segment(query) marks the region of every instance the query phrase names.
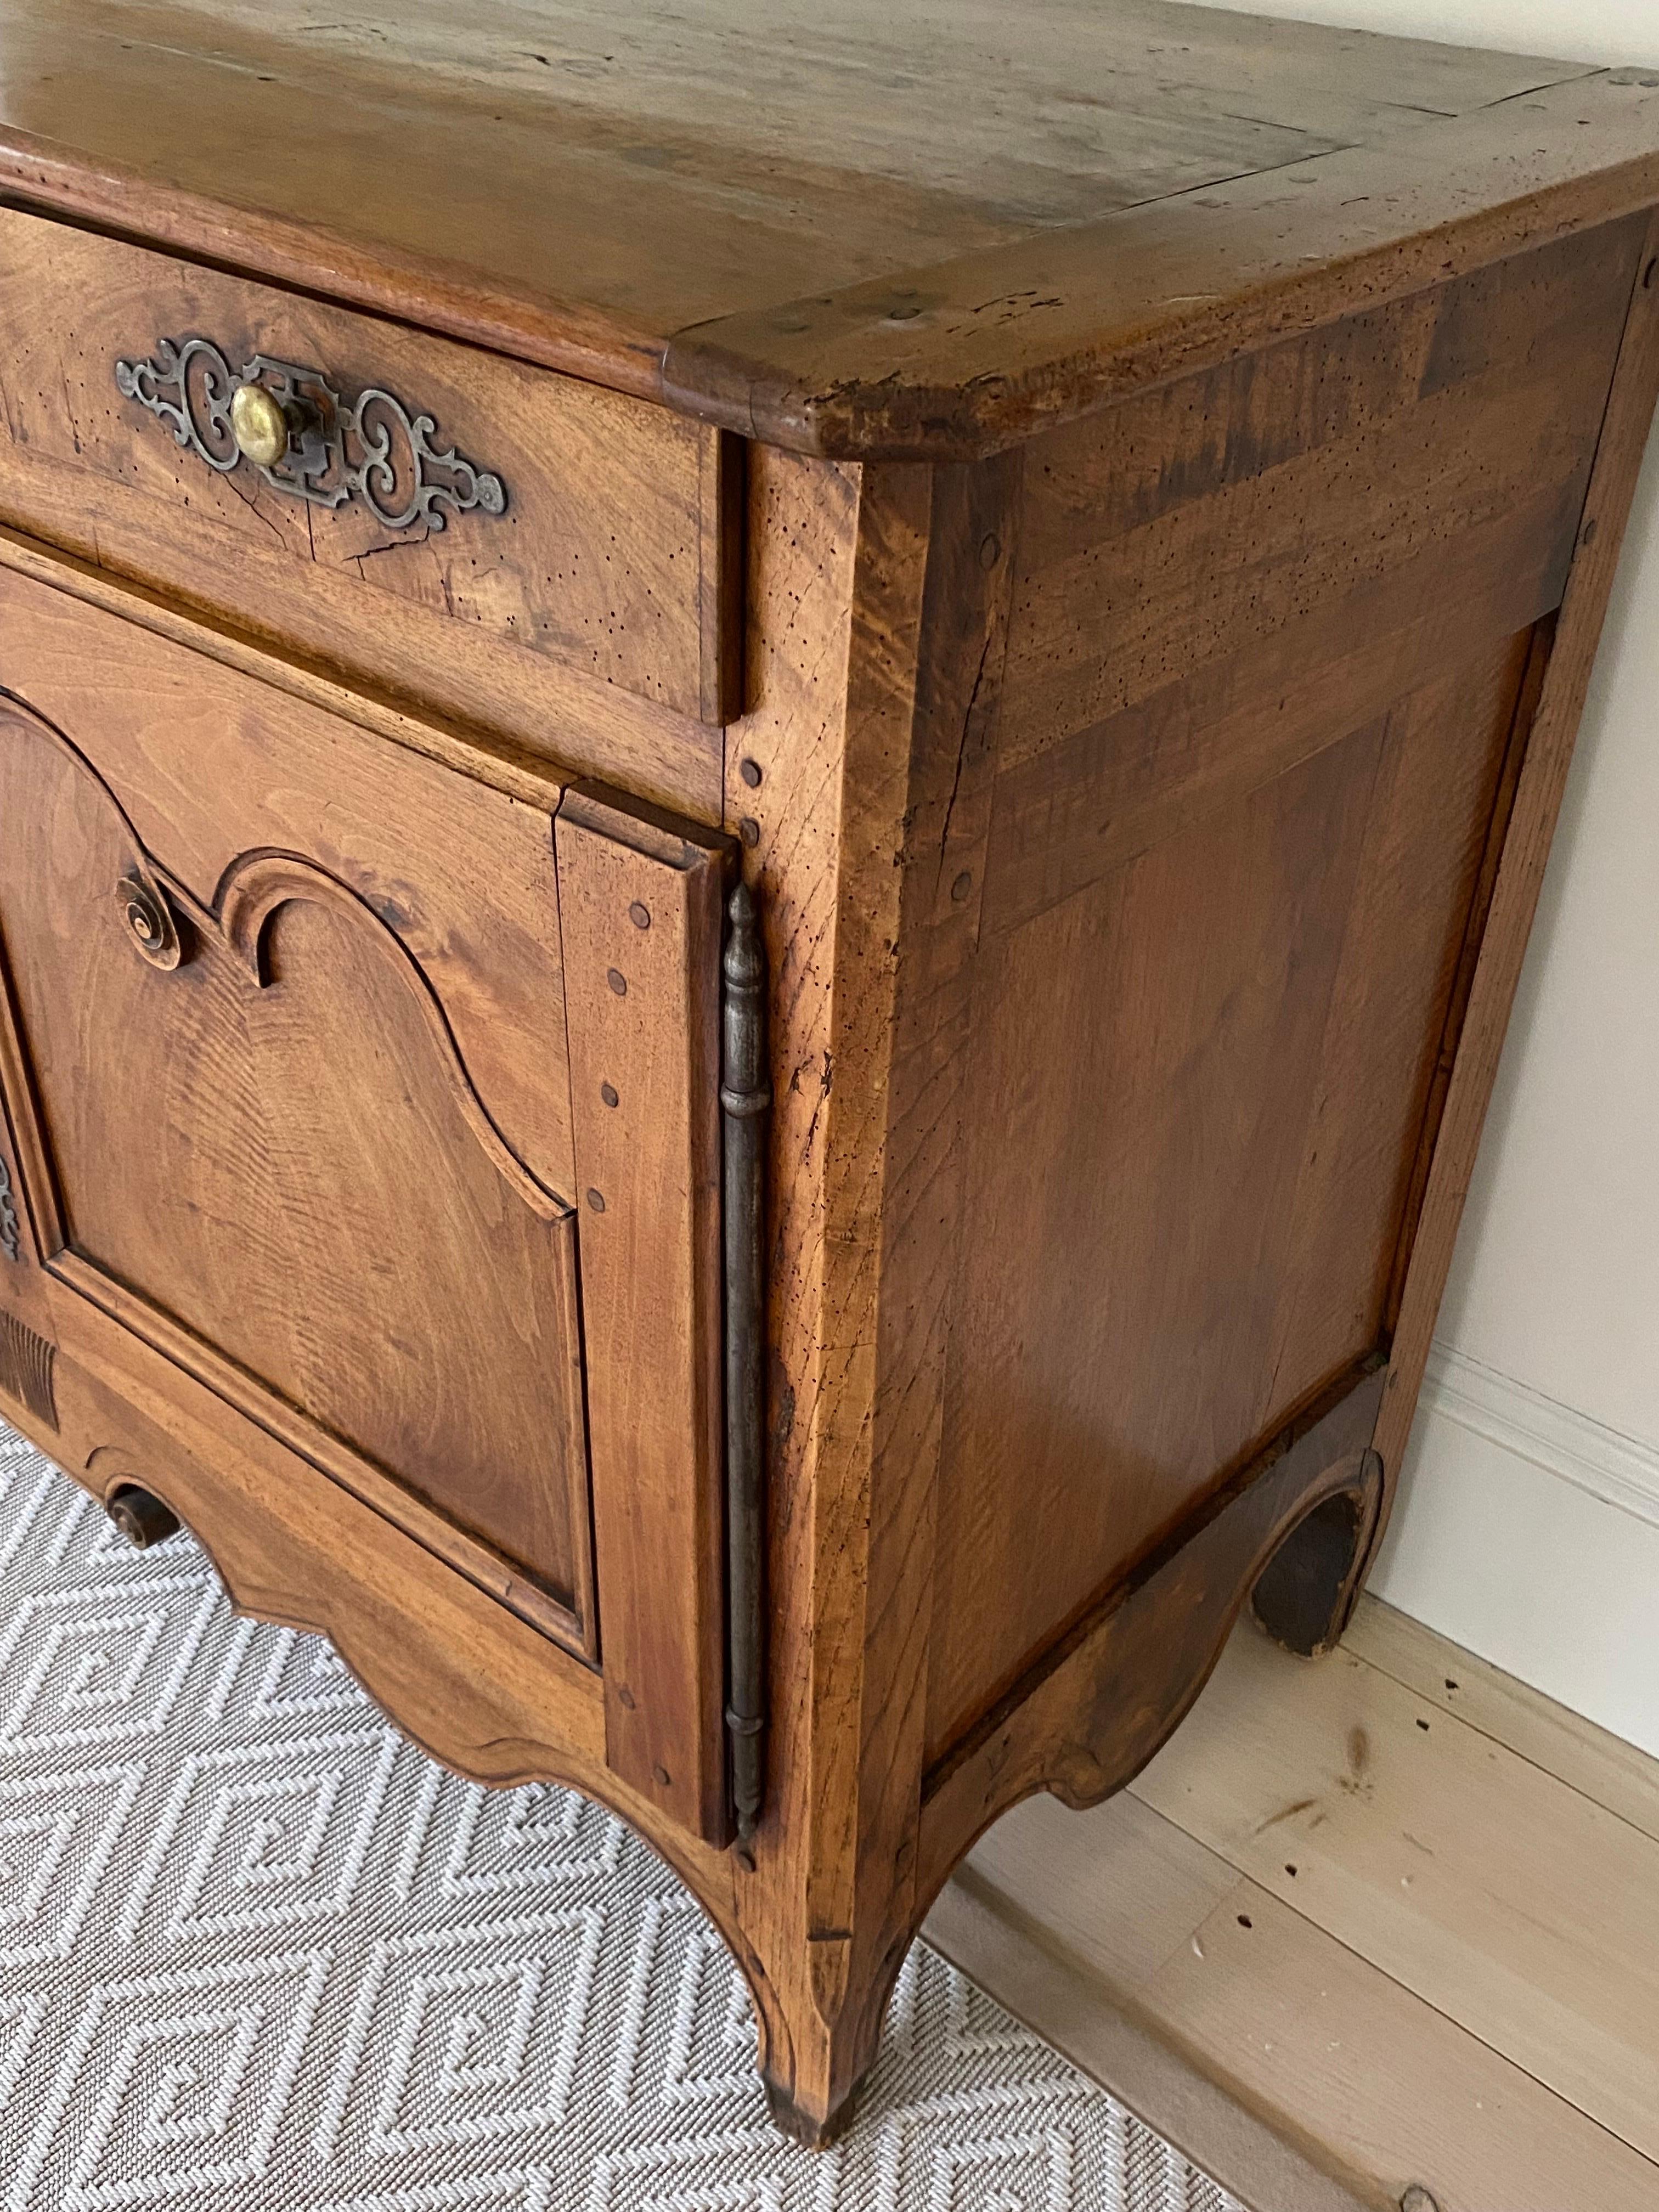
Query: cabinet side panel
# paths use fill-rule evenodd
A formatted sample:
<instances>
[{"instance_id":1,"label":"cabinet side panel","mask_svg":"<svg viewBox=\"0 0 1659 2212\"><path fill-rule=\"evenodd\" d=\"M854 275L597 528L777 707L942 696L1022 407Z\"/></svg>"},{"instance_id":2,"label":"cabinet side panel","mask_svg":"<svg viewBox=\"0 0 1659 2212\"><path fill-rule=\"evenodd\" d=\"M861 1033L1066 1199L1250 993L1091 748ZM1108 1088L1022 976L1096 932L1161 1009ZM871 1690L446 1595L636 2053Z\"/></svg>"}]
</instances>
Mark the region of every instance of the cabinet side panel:
<instances>
[{"instance_id":1,"label":"cabinet side panel","mask_svg":"<svg viewBox=\"0 0 1659 2212\"><path fill-rule=\"evenodd\" d=\"M940 1510L932 1699L935 1754L1133 1557L1315 1391L1378 1342L1395 1237L1526 647L1526 635L1500 644L1255 793L986 949L969 1152L966 1270L952 1364Z\"/></svg>"},{"instance_id":2,"label":"cabinet side panel","mask_svg":"<svg viewBox=\"0 0 1659 2212\"><path fill-rule=\"evenodd\" d=\"M1181 383L1040 441L1029 453L978 969L963 1278L948 1384L929 1699L929 1758L938 1759L1114 1578L1348 1364L1379 1346L1421 1130L1536 626L1560 603L1643 234L1628 223L1534 252Z\"/></svg>"},{"instance_id":3,"label":"cabinet side panel","mask_svg":"<svg viewBox=\"0 0 1659 2212\"><path fill-rule=\"evenodd\" d=\"M1356 723L1332 720L1331 702L1362 696L1378 709L1484 635L1509 635L1560 601L1643 236L1641 219L1555 244L1152 392L1036 442L1030 449L1007 655L1000 768L1006 779L1025 769L1018 811L998 823L991 907L1009 918L1080 887L1120 855L1118 837L1092 856L1058 832L1094 827L1087 789L1103 762L1139 762L1152 789L1103 786L1125 836L1146 826L1127 803L1144 795L1199 804L1218 763L1285 763ZM1284 690L1275 755L1261 732L1253 752L1239 722L1273 686ZM1041 822L1030 810L1067 797L1065 816Z\"/></svg>"}]
</instances>

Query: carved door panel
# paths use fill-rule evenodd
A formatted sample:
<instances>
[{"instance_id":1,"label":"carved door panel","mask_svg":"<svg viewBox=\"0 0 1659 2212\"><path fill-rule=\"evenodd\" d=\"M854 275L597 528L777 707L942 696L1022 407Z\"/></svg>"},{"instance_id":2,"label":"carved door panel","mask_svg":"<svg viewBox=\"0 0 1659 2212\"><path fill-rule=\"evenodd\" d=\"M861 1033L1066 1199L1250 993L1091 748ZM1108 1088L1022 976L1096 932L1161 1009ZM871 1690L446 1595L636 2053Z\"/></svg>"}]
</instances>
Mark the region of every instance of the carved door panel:
<instances>
[{"instance_id":1,"label":"carved door panel","mask_svg":"<svg viewBox=\"0 0 1659 2212\"><path fill-rule=\"evenodd\" d=\"M223 1387L394 1510L431 1509L426 1534L495 1577L523 1577L522 1600L570 1642L591 1642L586 1462L573 1210L511 1150L472 1084L441 1000L409 945L359 891L305 854L254 849L234 859L207 901L148 853L115 791L69 735L19 704L0 704L0 808L14 833L0 857L0 912L21 1055L33 1076L50 1220L44 1242L70 1280Z\"/></svg>"},{"instance_id":2,"label":"carved door panel","mask_svg":"<svg viewBox=\"0 0 1659 2212\"><path fill-rule=\"evenodd\" d=\"M71 1357L88 1300L162 1357L158 1388L181 1370L604 1673L609 1764L665 1811L708 1838L726 1830L719 1021L723 841L649 807L514 770L504 791L348 717L0 568L0 1063L7 1102L0 1164L17 1218L20 1264L0 1267L0 1405L50 1431L52 1358Z\"/></svg>"}]
</instances>

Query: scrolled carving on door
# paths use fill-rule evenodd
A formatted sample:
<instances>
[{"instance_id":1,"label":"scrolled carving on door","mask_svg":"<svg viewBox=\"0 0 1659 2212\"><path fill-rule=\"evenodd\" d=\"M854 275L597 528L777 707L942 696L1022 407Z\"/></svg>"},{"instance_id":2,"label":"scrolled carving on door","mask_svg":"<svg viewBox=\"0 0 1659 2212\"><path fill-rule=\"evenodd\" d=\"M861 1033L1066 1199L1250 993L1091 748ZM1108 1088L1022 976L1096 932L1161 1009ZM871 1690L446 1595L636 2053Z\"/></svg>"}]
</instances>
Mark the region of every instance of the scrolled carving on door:
<instances>
[{"instance_id":1,"label":"scrolled carving on door","mask_svg":"<svg viewBox=\"0 0 1659 2212\"><path fill-rule=\"evenodd\" d=\"M567 1218L571 1208L533 1176L506 1140L467 1073L439 998L416 959L397 935L353 890L300 855L272 852L246 854L228 872L221 886L217 924L223 939L261 989L270 981L266 954L268 928L280 908L291 902L307 902L345 915L371 932L416 1000L434 1054L455 1104L497 1173L528 1211L549 1223Z\"/></svg>"},{"instance_id":2,"label":"scrolled carving on door","mask_svg":"<svg viewBox=\"0 0 1659 2212\"><path fill-rule=\"evenodd\" d=\"M168 972L179 967L184 956L184 945L178 924L164 889L137 867L121 878L116 887L117 902L131 939L139 953L156 969Z\"/></svg>"}]
</instances>

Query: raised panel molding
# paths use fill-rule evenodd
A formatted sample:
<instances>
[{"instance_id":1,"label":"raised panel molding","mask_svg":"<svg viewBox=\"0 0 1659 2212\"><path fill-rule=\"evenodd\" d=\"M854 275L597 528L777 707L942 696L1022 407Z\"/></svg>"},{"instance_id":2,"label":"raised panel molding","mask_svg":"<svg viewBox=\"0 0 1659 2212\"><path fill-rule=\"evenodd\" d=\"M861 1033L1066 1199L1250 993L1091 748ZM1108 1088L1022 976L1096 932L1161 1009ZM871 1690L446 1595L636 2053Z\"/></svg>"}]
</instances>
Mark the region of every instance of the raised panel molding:
<instances>
[{"instance_id":1,"label":"raised panel molding","mask_svg":"<svg viewBox=\"0 0 1659 2212\"><path fill-rule=\"evenodd\" d=\"M511 1147L471 1082L438 994L410 945L359 891L297 853L248 851L222 872L213 908L204 904L153 857L103 775L65 733L11 696L0 701L0 792L16 814L51 824L51 836L4 863L5 1048L24 1179L49 1272L580 1657L597 1656L574 1217ZM4 1366L0 1383L50 1424L50 1349ZM489 916L488 850L479 853L479 916ZM419 854L410 852L410 902L420 898Z\"/></svg>"},{"instance_id":2,"label":"raised panel molding","mask_svg":"<svg viewBox=\"0 0 1659 2212\"><path fill-rule=\"evenodd\" d=\"M549 1222L569 1216L574 1209L534 1176L502 1134L471 1079L437 994L421 965L397 936L355 891L300 856L280 852L245 854L234 866L221 886L217 927L261 989L272 981L268 956L269 928L280 908L292 902L311 902L344 915L376 933L385 942L395 970L410 988L426 1022L433 1046L458 1108L496 1171L528 1209Z\"/></svg>"}]
</instances>

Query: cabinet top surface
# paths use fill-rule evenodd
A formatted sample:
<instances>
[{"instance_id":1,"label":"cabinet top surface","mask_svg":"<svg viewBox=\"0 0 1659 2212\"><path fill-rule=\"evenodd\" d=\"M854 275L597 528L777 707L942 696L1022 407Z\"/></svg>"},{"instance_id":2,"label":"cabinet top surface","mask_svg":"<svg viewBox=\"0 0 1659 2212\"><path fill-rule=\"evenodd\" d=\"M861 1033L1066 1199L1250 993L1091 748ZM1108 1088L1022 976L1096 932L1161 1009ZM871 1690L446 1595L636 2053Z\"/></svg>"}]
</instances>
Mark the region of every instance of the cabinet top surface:
<instances>
[{"instance_id":1,"label":"cabinet top surface","mask_svg":"<svg viewBox=\"0 0 1659 2212\"><path fill-rule=\"evenodd\" d=\"M1423 283L1455 266L1659 199L1659 70L1616 70L1331 30L1152 0L722 0L691 9L659 0L370 0L345 12L326 0L0 0L0 191L145 240L452 331L802 449L854 458L974 455L1202 359Z\"/></svg>"}]
</instances>

